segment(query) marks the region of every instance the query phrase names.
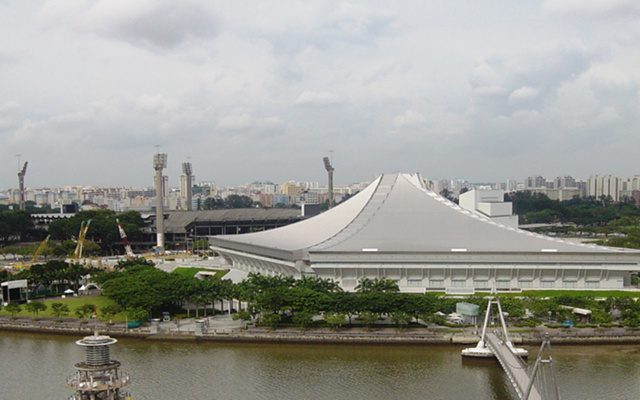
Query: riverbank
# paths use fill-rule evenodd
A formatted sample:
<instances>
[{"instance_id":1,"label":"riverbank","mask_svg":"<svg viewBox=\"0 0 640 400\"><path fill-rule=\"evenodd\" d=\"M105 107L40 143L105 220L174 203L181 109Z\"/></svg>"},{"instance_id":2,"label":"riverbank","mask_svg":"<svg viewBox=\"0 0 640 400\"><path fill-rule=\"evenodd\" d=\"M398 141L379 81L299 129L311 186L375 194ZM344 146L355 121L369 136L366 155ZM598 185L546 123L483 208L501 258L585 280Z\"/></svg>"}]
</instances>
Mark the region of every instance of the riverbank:
<instances>
[{"instance_id":1,"label":"riverbank","mask_svg":"<svg viewBox=\"0 0 640 400\"><path fill-rule=\"evenodd\" d=\"M402 345L468 345L477 343L480 336L469 329L454 329L434 326L411 328L402 331L389 327L378 327L370 329L361 327L350 327L334 330L327 328L311 328L304 330L288 327L273 330L261 327L240 328L235 322L227 318L207 319L200 325L193 319L162 323L158 323L155 327L146 325L129 330L124 323L108 324L101 321L91 321L68 318L64 319L0 318L0 330L74 336L78 337L90 335L96 331L100 334L124 338L134 338L158 341L189 341L263 343L357 344ZM550 329L543 326L529 329L511 328L510 333L513 342L517 344L533 345L541 343L546 334L551 338L552 343L566 345L640 344L640 331L620 327L608 328L584 328Z\"/></svg>"}]
</instances>

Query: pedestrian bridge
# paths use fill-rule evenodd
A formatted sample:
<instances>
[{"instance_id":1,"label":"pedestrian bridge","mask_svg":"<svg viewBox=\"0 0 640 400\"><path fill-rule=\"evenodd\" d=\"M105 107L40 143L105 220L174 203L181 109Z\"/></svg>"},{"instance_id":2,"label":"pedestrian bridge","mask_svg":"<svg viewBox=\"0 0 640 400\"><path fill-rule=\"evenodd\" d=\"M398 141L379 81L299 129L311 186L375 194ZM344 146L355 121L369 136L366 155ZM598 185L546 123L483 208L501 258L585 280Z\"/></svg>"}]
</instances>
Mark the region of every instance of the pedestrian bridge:
<instances>
[{"instance_id":1,"label":"pedestrian bridge","mask_svg":"<svg viewBox=\"0 0 640 400\"><path fill-rule=\"evenodd\" d=\"M543 354L551 347L547 336L543 342L533 368L528 365L523 358L528 356L528 351L514 346L510 339L499 300L497 296L489 299L481 338L476 347L462 350L462 355L468 357L496 357L520 399L525 400L560 400L551 358L543 359ZM502 329L487 333L493 303L497 306L498 316ZM541 370L544 365L548 367L545 371Z\"/></svg>"},{"instance_id":2,"label":"pedestrian bridge","mask_svg":"<svg viewBox=\"0 0 640 400\"><path fill-rule=\"evenodd\" d=\"M544 400L535 384L529 388L528 396L526 396L529 385L531 381L531 377L529 371L529 367L525 361L519 356L515 355L502 339L495 333L487 333L485 337L485 344L497 359L503 368L513 386L521 399L534 400Z\"/></svg>"}]
</instances>

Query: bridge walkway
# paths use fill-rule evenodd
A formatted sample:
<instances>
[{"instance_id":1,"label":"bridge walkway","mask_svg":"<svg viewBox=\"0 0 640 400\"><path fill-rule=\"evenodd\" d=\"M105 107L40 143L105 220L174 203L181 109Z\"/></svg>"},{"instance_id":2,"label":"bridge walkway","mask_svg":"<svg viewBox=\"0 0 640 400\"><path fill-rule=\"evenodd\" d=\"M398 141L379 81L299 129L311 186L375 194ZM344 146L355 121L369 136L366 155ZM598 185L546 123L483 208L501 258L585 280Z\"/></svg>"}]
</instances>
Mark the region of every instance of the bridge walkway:
<instances>
[{"instance_id":1,"label":"bridge walkway","mask_svg":"<svg viewBox=\"0 0 640 400\"><path fill-rule=\"evenodd\" d=\"M529 372L528 365L519 357L514 354L503 340L494 333L487 332L485 336L486 345L494 354L505 371L520 398L524 400L542 400L543 398L538 389L534 384L531 388L527 399L524 398L528 385L531 379Z\"/></svg>"}]
</instances>

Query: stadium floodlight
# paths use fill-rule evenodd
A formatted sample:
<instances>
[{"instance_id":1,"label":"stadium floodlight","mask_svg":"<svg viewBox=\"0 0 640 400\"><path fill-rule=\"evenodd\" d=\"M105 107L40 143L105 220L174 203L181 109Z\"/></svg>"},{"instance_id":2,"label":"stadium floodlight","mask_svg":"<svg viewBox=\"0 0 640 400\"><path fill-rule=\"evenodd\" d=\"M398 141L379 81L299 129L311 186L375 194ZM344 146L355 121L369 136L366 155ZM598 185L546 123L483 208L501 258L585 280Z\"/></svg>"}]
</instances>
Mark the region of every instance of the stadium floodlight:
<instances>
[{"instance_id":1,"label":"stadium floodlight","mask_svg":"<svg viewBox=\"0 0 640 400\"><path fill-rule=\"evenodd\" d=\"M182 163L182 165L183 173L188 176L191 176L192 174L192 164L188 162L184 162L186 163Z\"/></svg>"},{"instance_id":2,"label":"stadium floodlight","mask_svg":"<svg viewBox=\"0 0 640 400\"><path fill-rule=\"evenodd\" d=\"M325 169L329 172L335 171L334 170L334 169L331 165L330 161L328 157L323 157L324 165L325 165Z\"/></svg>"},{"instance_id":3,"label":"stadium floodlight","mask_svg":"<svg viewBox=\"0 0 640 400\"><path fill-rule=\"evenodd\" d=\"M156 153L158 154L154 154L153 165L154 169L157 171L166 168L168 155L165 153Z\"/></svg>"}]
</instances>

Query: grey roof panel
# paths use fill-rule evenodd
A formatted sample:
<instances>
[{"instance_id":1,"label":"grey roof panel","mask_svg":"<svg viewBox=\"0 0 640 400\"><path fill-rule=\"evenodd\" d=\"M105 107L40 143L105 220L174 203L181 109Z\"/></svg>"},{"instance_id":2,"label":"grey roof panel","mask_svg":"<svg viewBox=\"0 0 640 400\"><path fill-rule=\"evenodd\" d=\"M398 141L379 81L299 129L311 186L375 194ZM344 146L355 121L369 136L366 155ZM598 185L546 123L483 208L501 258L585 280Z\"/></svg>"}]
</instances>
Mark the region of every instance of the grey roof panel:
<instances>
[{"instance_id":1,"label":"grey roof panel","mask_svg":"<svg viewBox=\"0 0 640 400\"><path fill-rule=\"evenodd\" d=\"M213 245L224 248L254 249L257 254L263 254L269 248L288 251L297 257L301 254L329 254L369 252L388 253L444 253L455 252L508 254L513 253L546 253L567 254L574 253L593 254L640 253L636 251L573 243L524 231L497 223L488 218L463 209L426 188L420 174L384 174L360 193L342 204L318 216L283 227L267 231L240 235L217 236L211 239Z\"/></svg>"},{"instance_id":2,"label":"grey roof panel","mask_svg":"<svg viewBox=\"0 0 640 400\"><path fill-rule=\"evenodd\" d=\"M210 238L213 245L233 248L233 243L251 244L262 247L274 247L282 250L295 251L305 250L310 247L322 242L335 235L349 225L367 203L375 191L379 178L361 192L339 205L321 214L300 222L267 231L236 235L220 235Z\"/></svg>"}]
</instances>

